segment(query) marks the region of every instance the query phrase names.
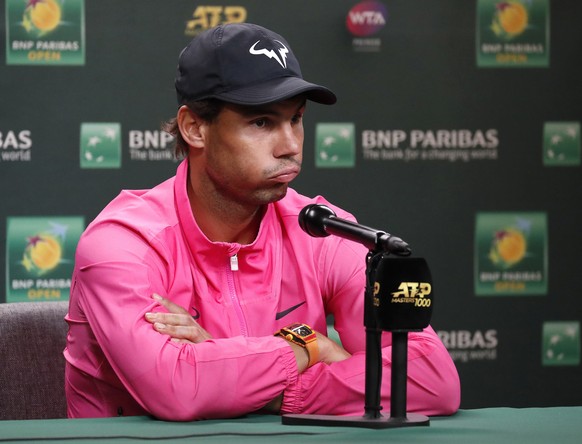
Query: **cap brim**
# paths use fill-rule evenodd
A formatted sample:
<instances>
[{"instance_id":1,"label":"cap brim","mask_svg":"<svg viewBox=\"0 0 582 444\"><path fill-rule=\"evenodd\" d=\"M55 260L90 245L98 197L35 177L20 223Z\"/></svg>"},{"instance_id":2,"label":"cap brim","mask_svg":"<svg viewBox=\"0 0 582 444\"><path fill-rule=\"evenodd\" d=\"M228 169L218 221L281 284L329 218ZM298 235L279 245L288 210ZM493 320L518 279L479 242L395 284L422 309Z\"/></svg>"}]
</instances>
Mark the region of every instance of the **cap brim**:
<instances>
[{"instance_id":1,"label":"cap brim","mask_svg":"<svg viewBox=\"0 0 582 444\"><path fill-rule=\"evenodd\" d=\"M212 95L212 97L231 103L242 105L262 105L281 101L304 93L307 99L319 103L329 105L336 103L337 99L334 93L327 88L316 84L310 83L298 77L286 77L275 79L256 85Z\"/></svg>"}]
</instances>

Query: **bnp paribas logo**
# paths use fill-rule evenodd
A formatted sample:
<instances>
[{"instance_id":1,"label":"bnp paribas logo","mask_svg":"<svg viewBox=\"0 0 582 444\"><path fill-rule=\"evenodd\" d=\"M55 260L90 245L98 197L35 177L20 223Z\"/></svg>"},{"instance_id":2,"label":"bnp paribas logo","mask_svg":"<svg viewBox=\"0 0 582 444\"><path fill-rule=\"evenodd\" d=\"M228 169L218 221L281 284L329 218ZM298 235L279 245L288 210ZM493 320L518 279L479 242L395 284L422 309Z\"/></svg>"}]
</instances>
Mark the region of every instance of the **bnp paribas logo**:
<instances>
[{"instance_id":1,"label":"bnp paribas logo","mask_svg":"<svg viewBox=\"0 0 582 444\"><path fill-rule=\"evenodd\" d=\"M542 352L542 365L547 366L576 366L580 364L580 321L558 321L556 322L544 322L543 327Z\"/></svg>"},{"instance_id":2,"label":"bnp paribas logo","mask_svg":"<svg viewBox=\"0 0 582 444\"><path fill-rule=\"evenodd\" d=\"M326 168L347 167L355 167L355 125L352 123L318 123L316 127L316 139L315 162L316 167Z\"/></svg>"},{"instance_id":3,"label":"bnp paribas logo","mask_svg":"<svg viewBox=\"0 0 582 444\"><path fill-rule=\"evenodd\" d=\"M478 213L476 218L475 239L475 293L479 296L508 295L543 295L547 293L548 277L548 259L547 218L545 213Z\"/></svg>"},{"instance_id":4,"label":"bnp paribas logo","mask_svg":"<svg viewBox=\"0 0 582 444\"><path fill-rule=\"evenodd\" d=\"M477 20L476 39L477 67L549 67L549 55L550 51L549 0L477 0Z\"/></svg>"},{"instance_id":5,"label":"bnp paribas logo","mask_svg":"<svg viewBox=\"0 0 582 444\"><path fill-rule=\"evenodd\" d=\"M6 64L11 65L84 65L85 59L84 0L6 0Z\"/></svg>"},{"instance_id":6,"label":"bnp paribas logo","mask_svg":"<svg viewBox=\"0 0 582 444\"><path fill-rule=\"evenodd\" d=\"M121 125L118 123L81 123L80 148L80 167L85 169L98 168L108 168L112 169L121 167Z\"/></svg>"},{"instance_id":7,"label":"bnp paribas logo","mask_svg":"<svg viewBox=\"0 0 582 444\"><path fill-rule=\"evenodd\" d=\"M79 216L53 217L7 217L6 284L6 302L13 302L56 300L67 300L69 296L71 274L73 270L75 249L84 227L84 218Z\"/></svg>"},{"instance_id":8,"label":"bnp paribas logo","mask_svg":"<svg viewBox=\"0 0 582 444\"><path fill-rule=\"evenodd\" d=\"M581 163L581 147L580 122L546 122L544 125L543 138L543 164L546 166L579 166Z\"/></svg>"}]
</instances>

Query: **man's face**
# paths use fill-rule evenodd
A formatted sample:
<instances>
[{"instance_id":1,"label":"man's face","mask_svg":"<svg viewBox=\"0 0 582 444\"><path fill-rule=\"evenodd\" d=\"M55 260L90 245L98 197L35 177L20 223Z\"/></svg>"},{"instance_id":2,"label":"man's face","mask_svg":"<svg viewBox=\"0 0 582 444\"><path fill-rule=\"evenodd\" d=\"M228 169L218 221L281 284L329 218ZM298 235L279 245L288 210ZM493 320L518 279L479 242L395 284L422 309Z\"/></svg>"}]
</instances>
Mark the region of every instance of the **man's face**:
<instances>
[{"instance_id":1,"label":"man's face","mask_svg":"<svg viewBox=\"0 0 582 444\"><path fill-rule=\"evenodd\" d=\"M289 182L299 174L301 168L304 133L302 117L305 109L305 100L301 96L281 102L255 107L250 107L227 104L214 121L208 124L205 141L206 153L206 161L205 170L209 186L223 198L244 205L261 205L281 199L285 196Z\"/></svg>"}]
</instances>

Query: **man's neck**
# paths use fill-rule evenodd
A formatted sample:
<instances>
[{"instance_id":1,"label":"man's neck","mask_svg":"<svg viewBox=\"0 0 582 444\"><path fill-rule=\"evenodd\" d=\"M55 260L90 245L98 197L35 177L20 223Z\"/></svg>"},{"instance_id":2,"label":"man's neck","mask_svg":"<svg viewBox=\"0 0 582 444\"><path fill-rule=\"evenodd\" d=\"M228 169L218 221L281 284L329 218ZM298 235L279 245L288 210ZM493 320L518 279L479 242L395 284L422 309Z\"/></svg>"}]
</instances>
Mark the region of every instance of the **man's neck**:
<instances>
[{"instance_id":1,"label":"man's neck","mask_svg":"<svg viewBox=\"0 0 582 444\"><path fill-rule=\"evenodd\" d=\"M249 207L231 202L227 202L223 199L216 199L216 196L201 196L194 190L189 180L188 185L188 195L192 211L198 226L208 239L214 242L222 242L237 243L245 245L253 242L256 238L266 207Z\"/></svg>"}]
</instances>

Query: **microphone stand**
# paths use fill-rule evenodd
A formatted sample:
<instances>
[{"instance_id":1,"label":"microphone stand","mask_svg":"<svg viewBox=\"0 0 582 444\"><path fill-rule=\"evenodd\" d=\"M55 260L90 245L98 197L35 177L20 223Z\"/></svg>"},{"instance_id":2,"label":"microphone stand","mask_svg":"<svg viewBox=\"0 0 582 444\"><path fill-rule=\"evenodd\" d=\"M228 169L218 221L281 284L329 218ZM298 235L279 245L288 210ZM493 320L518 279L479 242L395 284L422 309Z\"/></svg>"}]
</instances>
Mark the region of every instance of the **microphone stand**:
<instances>
[{"instance_id":1,"label":"microphone stand","mask_svg":"<svg viewBox=\"0 0 582 444\"><path fill-rule=\"evenodd\" d=\"M420 425L429 425L429 418L423 415L411 413L407 414L407 368L408 346L408 330L398 330L392 331L392 355L390 417L384 419L381 413L382 408L381 403L382 364L381 339L382 329L378 326L377 319L374 313L375 302L374 285L378 263L381 259L382 253L369 252L367 256L367 278L365 294L364 319L366 334L366 362L365 385L365 409L364 418L378 421L377 428L411 426Z\"/></svg>"},{"instance_id":2,"label":"microphone stand","mask_svg":"<svg viewBox=\"0 0 582 444\"><path fill-rule=\"evenodd\" d=\"M290 414L282 416L282 424L292 425L348 426L370 428L391 428L409 426L428 426L430 421L427 416L406 412L407 394L407 366L408 344L408 329L392 330L392 360L390 417L386 418L381 413L382 408L381 402L382 361L381 340L382 328L380 328L374 312L377 305L374 286L378 266L384 253L383 248L377 246L374 250L370 250L366 257L366 281L364 309L364 322L366 335L365 374L365 395L364 416L349 417L326 415ZM406 251L396 251L397 255L410 255L410 249Z\"/></svg>"}]
</instances>

